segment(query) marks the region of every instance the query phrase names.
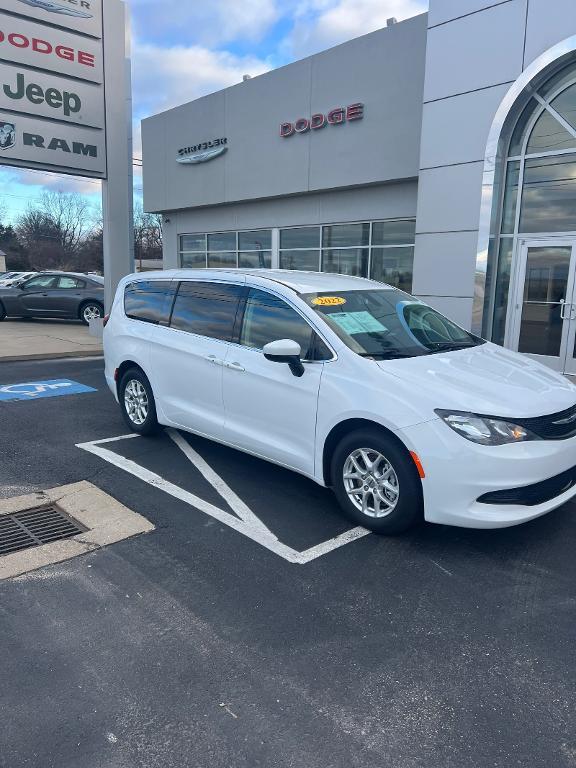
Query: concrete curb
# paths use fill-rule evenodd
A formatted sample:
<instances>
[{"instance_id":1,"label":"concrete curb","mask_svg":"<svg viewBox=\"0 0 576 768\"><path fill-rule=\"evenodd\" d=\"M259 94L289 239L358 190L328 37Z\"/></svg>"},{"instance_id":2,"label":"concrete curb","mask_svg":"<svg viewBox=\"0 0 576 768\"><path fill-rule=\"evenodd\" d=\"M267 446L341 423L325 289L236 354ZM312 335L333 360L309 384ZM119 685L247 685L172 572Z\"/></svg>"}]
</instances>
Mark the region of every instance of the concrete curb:
<instances>
[{"instance_id":1,"label":"concrete curb","mask_svg":"<svg viewBox=\"0 0 576 768\"><path fill-rule=\"evenodd\" d=\"M7 362L20 362L40 360L69 359L91 357L97 358L99 357L103 357L103 350L91 350L51 353L38 353L26 355L10 356L0 356L0 363Z\"/></svg>"},{"instance_id":2,"label":"concrete curb","mask_svg":"<svg viewBox=\"0 0 576 768\"><path fill-rule=\"evenodd\" d=\"M88 530L73 537L3 555L0 559L0 581L20 576L48 565L62 562L135 536L153 531L155 525L139 514L134 512L100 489L87 481L80 482L16 497L0 500L0 517L51 503L63 512L81 523Z\"/></svg>"}]
</instances>

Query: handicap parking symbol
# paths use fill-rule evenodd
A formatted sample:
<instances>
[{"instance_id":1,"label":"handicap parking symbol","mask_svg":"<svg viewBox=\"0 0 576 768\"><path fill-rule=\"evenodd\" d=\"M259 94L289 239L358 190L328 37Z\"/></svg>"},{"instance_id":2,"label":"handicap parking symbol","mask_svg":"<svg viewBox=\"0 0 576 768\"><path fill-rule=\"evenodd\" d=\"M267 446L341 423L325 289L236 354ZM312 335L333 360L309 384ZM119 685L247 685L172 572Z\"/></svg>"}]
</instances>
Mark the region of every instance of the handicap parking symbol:
<instances>
[{"instance_id":1,"label":"handicap parking symbol","mask_svg":"<svg viewBox=\"0 0 576 768\"><path fill-rule=\"evenodd\" d=\"M66 395L78 394L98 391L93 388L68 379L54 380L27 382L14 384L0 385L0 402L14 400L34 400L42 398Z\"/></svg>"}]
</instances>

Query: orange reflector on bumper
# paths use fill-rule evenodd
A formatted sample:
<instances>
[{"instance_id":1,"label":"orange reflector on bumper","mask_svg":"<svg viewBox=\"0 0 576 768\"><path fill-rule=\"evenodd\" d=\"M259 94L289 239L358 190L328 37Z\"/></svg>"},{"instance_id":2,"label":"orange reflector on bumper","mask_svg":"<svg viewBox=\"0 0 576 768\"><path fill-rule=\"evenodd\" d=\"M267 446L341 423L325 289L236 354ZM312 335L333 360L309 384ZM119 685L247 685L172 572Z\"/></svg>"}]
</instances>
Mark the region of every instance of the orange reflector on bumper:
<instances>
[{"instance_id":1,"label":"orange reflector on bumper","mask_svg":"<svg viewBox=\"0 0 576 768\"><path fill-rule=\"evenodd\" d=\"M415 464L420 478L423 479L425 478L425 472L421 462L418 456L415 452L411 451L410 450L410 454Z\"/></svg>"}]
</instances>

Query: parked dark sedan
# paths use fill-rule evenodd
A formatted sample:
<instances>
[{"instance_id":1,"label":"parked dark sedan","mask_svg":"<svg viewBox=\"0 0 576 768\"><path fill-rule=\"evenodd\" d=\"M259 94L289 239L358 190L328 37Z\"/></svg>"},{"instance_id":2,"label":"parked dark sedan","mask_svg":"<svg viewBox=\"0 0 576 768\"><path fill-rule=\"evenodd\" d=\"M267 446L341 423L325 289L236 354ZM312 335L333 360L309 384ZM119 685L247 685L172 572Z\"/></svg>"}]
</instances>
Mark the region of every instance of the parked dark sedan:
<instances>
[{"instance_id":1,"label":"parked dark sedan","mask_svg":"<svg viewBox=\"0 0 576 768\"><path fill-rule=\"evenodd\" d=\"M73 273L53 272L55 273L43 272L15 287L0 288L0 320L10 317L77 318L88 324L90 320L104 316L104 280L98 276Z\"/></svg>"}]
</instances>

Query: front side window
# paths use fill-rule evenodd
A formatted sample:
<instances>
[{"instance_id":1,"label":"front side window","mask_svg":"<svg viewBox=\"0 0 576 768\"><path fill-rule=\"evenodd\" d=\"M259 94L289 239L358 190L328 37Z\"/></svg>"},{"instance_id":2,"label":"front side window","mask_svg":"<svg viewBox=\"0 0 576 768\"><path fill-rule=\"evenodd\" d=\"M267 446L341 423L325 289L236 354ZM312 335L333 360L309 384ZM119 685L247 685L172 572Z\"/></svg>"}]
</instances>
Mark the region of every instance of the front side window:
<instances>
[{"instance_id":1,"label":"front side window","mask_svg":"<svg viewBox=\"0 0 576 768\"><path fill-rule=\"evenodd\" d=\"M45 275L33 278L26 282L23 287L27 290L40 289L55 288L57 281L57 277L52 275Z\"/></svg>"},{"instance_id":2,"label":"front side window","mask_svg":"<svg viewBox=\"0 0 576 768\"><path fill-rule=\"evenodd\" d=\"M124 297L124 306L126 316L133 319L156 324L161 323L167 323L172 302L174 290L170 281L136 281L126 285Z\"/></svg>"},{"instance_id":3,"label":"front side window","mask_svg":"<svg viewBox=\"0 0 576 768\"><path fill-rule=\"evenodd\" d=\"M185 281L180 283L174 304L170 325L174 328L207 337L228 341L232 341L235 322L240 300L246 290L240 285L218 283Z\"/></svg>"},{"instance_id":4,"label":"front side window","mask_svg":"<svg viewBox=\"0 0 576 768\"><path fill-rule=\"evenodd\" d=\"M475 346L484 342L458 326L435 310L397 289L375 289L316 294L305 294L300 297L315 310L348 347L360 355L374 359L390 359L412 357Z\"/></svg>"},{"instance_id":5,"label":"front side window","mask_svg":"<svg viewBox=\"0 0 576 768\"><path fill-rule=\"evenodd\" d=\"M307 321L283 300L267 292L252 288L249 293L246 303L240 337L240 343L245 346L261 350L267 343L283 339L290 339L300 344L302 360L324 360L332 358L332 354Z\"/></svg>"}]
</instances>

